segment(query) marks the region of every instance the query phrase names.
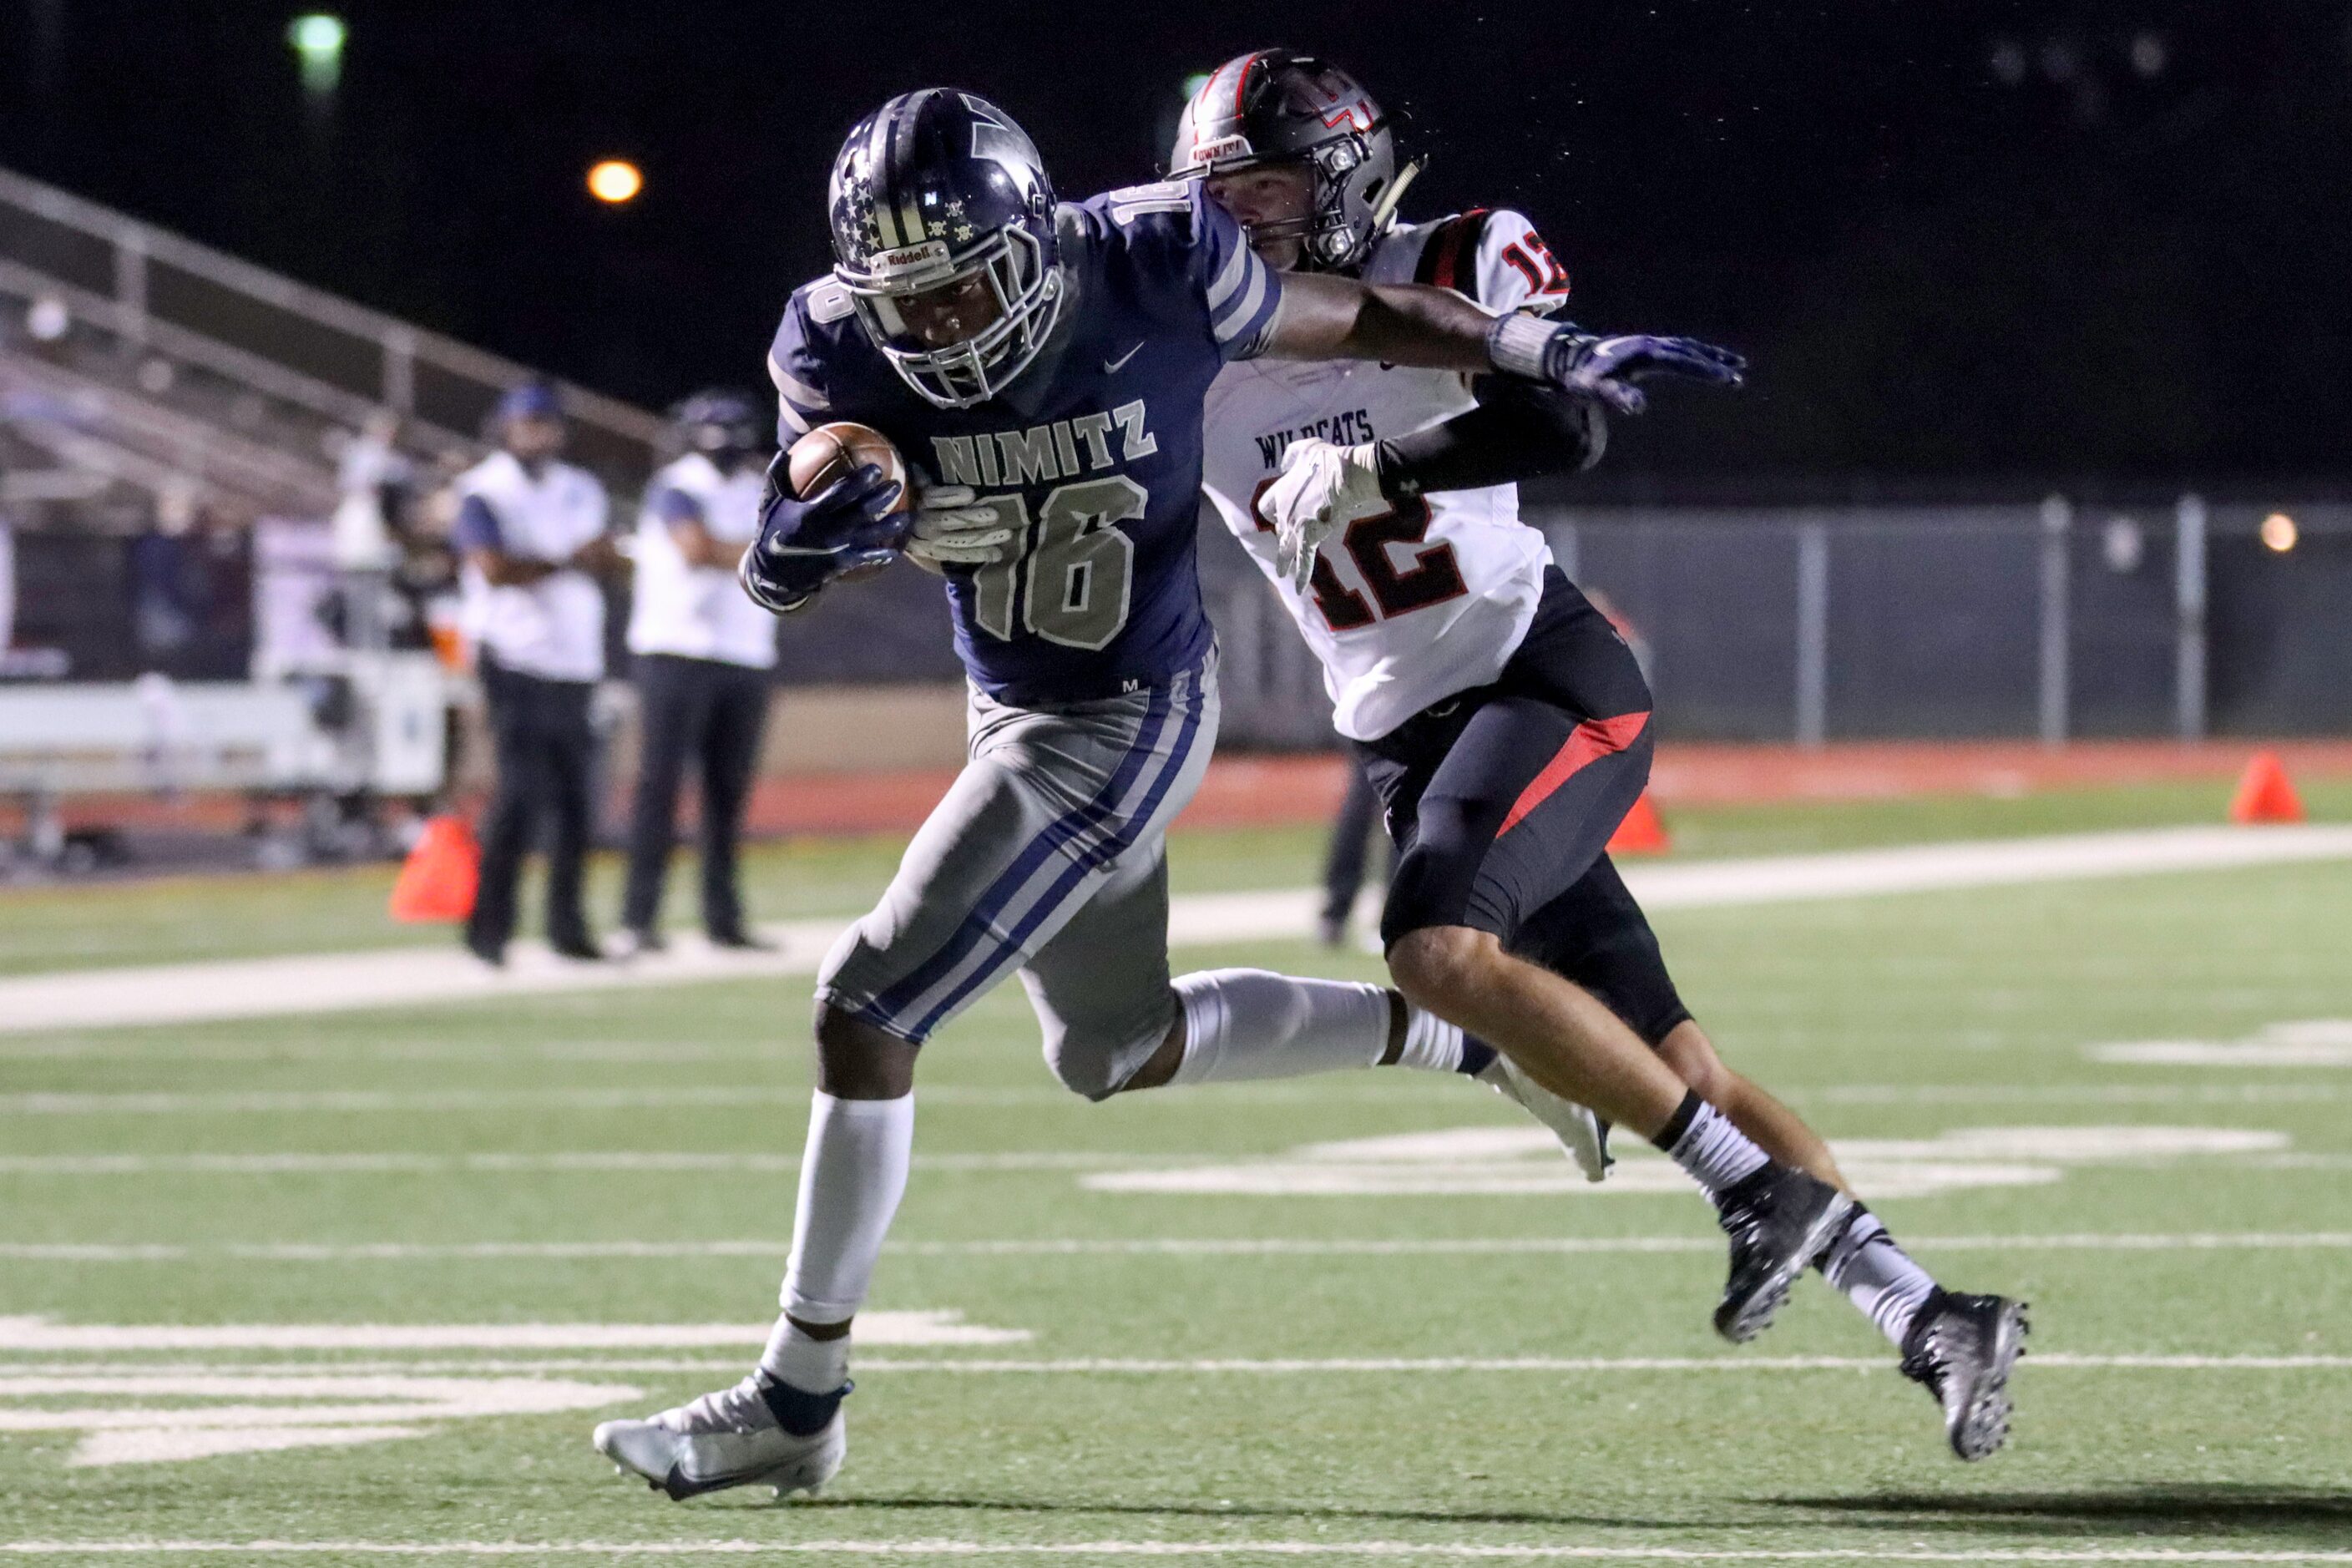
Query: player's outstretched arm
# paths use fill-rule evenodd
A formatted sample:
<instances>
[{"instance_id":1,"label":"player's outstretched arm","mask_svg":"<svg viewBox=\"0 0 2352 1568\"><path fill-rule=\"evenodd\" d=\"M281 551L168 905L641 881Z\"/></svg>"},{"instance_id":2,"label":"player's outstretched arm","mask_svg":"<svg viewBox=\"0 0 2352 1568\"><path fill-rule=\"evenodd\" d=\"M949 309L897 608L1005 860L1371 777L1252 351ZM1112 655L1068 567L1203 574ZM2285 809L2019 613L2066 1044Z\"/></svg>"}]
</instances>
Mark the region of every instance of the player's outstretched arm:
<instances>
[{"instance_id":1,"label":"player's outstretched arm","mask_svg":"<svg viewBox=\"0 0 2352 1568\"><path fill-rule=\"evenodd\" d=\"M1374 458L1381 490L1387 496L1476 489L1579 472L1596 465L1607 447L1607 419L1599 400L1503 376L1476 377L1470 389L1478 405L1426 429L1377 442Z\"/></svg>"},{"instance_id":2,"label":"player's outstretched arm","mask_svg":"<svg viewBox=\"0 0 2352 1568\"><path fill-rule=\"evenodd\" d=\"M1374 285L1327 275L1294 274L1285 278L1279 307L1269 326L1263 353L1271 357L1305 359L1349 358L1477 374L1490 371L1598 398L1620 413L1639 413L1646 403L1635 382L1651 375L1669 375L1723 385L1739 384L1746 362L1736 353L1688 338L1640 335L1598 338L1573 326L1519 312L1492 317L1453 291L1418 285Z\"/></svg>"},{"instance_id":3,"label":"player's outstretched arm","mask_svg":"<svg viewBox=\"0 0 2352 1568\"><path fill-rule=\"evenodd\" d=\"M1386 361L1391 363L1479 373L1494 368L1486 342L1496 319L1454 291L1417 285L1376 285L1325 274L1292 272L1283 276L1280 302L1264 350L1266 357L1308 360L1342 358Z\"/></svg>"}]
</instances>

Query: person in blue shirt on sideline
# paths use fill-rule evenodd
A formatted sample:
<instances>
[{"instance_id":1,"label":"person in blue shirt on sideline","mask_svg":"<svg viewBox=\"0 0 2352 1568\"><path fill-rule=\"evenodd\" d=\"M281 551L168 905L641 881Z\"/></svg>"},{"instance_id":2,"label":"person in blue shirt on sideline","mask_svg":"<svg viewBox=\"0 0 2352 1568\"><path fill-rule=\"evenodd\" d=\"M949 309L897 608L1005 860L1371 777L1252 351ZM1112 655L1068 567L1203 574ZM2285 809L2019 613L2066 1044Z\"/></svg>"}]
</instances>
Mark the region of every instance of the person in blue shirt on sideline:
<instances>
[{"instance_id":1,"label":"person in blue shirt on sideline","mask_svg":"<svg viewBox=\"0 0 2352 1568\"><path fill-rule=\"evenodd\" d=\"M777 658L775 621L737 586L740 558L758 533L767 437L764 416L742 392L714 388L686 400L673 414L673 431L682 452L649 481L635 539L635 578L627 637L640 700L640 763L628 843L628 867L617 951L623 957L663 947L658 919L683 774L691 763L699 783L700 908L705 933L714 946L740 949L768 946L746 923L736 876L740 823L758 760Z\"/></svg>"},{"instance_id":2,"label":"person in blue shirt on sideline","mask_svg":"<svg viewBox=\"0 0 2352 1568\"><path fill-rule=\"evenodd\" d=\"M501 448L458 477L460 509L452 537L460 557L464 622L487 702L497 758L497 790L483 826L479 892L463 935L467 948L488 964L500 965L514 928L521 861L542 820L550 824L547 936L555 952L589 962L602 957L584 919L581 884L592 823L592 695L604 670L604 600L597 574L614 570L620 557L605 533L607 501L603 486L585 470L557 460L568 434L560 396L551 385L530 382L508 391L494 409L493 426Z\"/></svg>"}]
</instances>

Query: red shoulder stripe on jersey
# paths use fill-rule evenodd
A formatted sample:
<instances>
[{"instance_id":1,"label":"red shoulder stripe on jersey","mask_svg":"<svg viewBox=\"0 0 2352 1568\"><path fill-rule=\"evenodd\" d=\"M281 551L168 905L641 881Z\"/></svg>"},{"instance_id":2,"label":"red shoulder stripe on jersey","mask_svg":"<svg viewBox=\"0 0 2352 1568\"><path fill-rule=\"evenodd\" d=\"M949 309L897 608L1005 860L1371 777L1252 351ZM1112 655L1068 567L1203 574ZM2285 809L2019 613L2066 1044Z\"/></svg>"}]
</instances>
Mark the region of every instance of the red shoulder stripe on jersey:
<instances>
[{"instance_id":1,"label":"red shoulder stripe on jersey","mask_svg":"<svg viewBox=\"0 0 2352 1568\"><path fill-rule=\"evenodd\" d=\"M1606 719L1590 720L1577 725L1562 747L1528 785L1507 813L1496 837L1499 837L1515 827L1583 768L1607 755L1624 751L1639 736L1651 716L1649 710L1640 710Z\"/></svg>"},{"instance_id":2,"label":"red shoulder stripe on jersey","mask_svg":"<svg viewBox=\"0 0 2352 1568\"><path fill-rule=\"evenodd\" d=\"M1475 257L1489 214L1488 209L1472 209L1443 224L1425 242L1416 270L1415 282L1461 290L1475 301L1478 292ZM1466 267L1463 264L1465 252L1469 259Z\"/></svg>"}]
</instances>

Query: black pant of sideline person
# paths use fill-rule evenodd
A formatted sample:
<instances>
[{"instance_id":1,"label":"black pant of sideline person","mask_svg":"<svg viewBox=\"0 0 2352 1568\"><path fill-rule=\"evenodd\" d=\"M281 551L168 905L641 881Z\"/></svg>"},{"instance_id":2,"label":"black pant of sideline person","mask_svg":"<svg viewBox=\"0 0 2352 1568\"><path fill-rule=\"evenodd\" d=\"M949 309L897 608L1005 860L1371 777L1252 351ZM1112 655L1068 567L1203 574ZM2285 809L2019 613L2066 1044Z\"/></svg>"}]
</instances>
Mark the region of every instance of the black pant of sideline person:
<instances>
[{"instance_id":1,"label":"black pant of sideline person","mask_svg":"<svg viewBox=\"0 0 2352 1568\"><path fill-rule=\"evenodd\" d=\"M703 925L711 942L724 946L751 945L737 883L740 822L758 757L770 694L770 672L719 660L647 653L636 660L643 744L629 841L629 865L622 922L642 943L656 944L664 882L675 842L677 797L689 759L698 774L700 789L700 888Z\"/></svg>"},{"instance_id":2,"label":"black pant of sideline person","mask_svg":"<svg viewBox=\"0 0 2352 1568\"><path fill-rule=\"evenodd\" d=\"M1376 835L1385 846L1387 834L1381 827L1379 797L1361 766L1360 755L1351 748L1348 759L1349 765L1348 790L1331 827L1323 874L1325 899L1318 921L1318 931L1325 945L1338 947L1344 939L1347 924L1367 873L1372 840Z\"/></svg>"},{"instance_id":3,"label":"black pant of sideline person","mask_svg":"<svg viewBox=\"0 0 2352 1568\"><path fill-rule=\"evenodd\" d=\"M551 948L569 957L601 957L586 928L581 888L591 825L591 783L594 741L589 716L593 683L544 679L506 668L484 652L478 663L497 759L497 790L483 827L479 890L467 929L467 947L487 961L499 963L515 926L521 863L541 822L548 824L547 931Z\"/></svg>"}]
</instances>

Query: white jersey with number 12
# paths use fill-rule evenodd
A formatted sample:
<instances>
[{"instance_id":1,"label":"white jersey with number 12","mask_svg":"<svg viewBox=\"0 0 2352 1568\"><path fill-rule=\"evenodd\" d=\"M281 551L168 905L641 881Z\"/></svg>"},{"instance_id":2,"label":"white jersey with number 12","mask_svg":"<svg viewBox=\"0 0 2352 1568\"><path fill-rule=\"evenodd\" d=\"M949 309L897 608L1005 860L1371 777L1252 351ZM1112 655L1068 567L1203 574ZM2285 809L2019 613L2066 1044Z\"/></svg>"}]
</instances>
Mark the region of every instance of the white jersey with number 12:
<instances>
[{"instance_id":1,"label":"white jersey with number 12","mask_svg":"<svg viewBox=\"0 0 2352 1568\"><path fill-rule=\"evenodd\" d=\"M1205 399L1204 489L1216 511L1269 578L1323 666L1338 731L1354 740L1374 740L1444 697L1494 680L1527 633L1550 553L1541 533L1519 521L1517 489L1512 484L1373 504L1342 521L1324 542L1307 594L1297 594L1276 569L1274 533L1254 509L1291 441L1313 437L1344 446L1412 434L1474 407L1464 376L1454 373L1349 362L1256 360L1230 363L1219 373ZM1378 241L1363 274L1372 283L1422 282L1454 289L1487 310L1548 312L1566 302L1569 281L1527 220L1516 212L1478 211L1392 230Z\"/></svg>"}]
</instances>

